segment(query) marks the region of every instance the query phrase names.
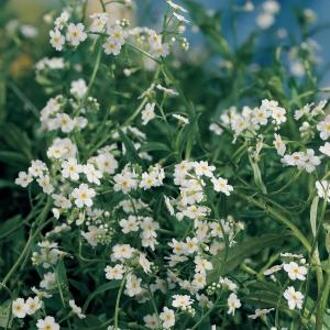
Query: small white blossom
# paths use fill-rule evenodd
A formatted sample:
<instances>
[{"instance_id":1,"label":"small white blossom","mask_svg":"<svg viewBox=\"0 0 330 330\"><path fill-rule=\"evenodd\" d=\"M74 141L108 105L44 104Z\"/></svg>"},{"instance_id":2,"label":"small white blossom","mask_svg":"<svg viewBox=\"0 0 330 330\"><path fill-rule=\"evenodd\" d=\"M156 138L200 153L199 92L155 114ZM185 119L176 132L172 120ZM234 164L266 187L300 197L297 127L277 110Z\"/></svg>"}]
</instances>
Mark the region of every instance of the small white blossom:
<instances>
[{"instance_id":1,"label":"small white blossom","mask_svg":"<svg viewBox=\"0 0 330 330\"><path fill-rule=\"evenodd\" d=\"M166 307L164 307L162 313L160 313L159 317L162 322L162 324L163 328L168 329L174 326L175 324L175 314L173 310Z\"/></svg>"},{"instance_id":2,"label":"small white blossom","mask_svg":"<svg viewBox=\"0 0 330 330\"><path fill-rule=\"evenodd\" d=\"M216 192L221 192L225 194L228 197L233 190L233 188L232 186L228 184L228 180L220 177L218 178L212 178L211 181Z\"/></svg>"},{"instance_id":3,"label":"small white blossom","mask_svg":"<svg viewBox=\"0 0 330 330\"><path fill-rule=\"evenodd\" d=\"M307 269L305 266L300 266L295 262L291 262L287 264L285 264L283 265L283 269L288 273L288 277L292 280L296 280L297 279L303 281L306 279Z\"/></svg>"},{"instance_id":4,"label":"small white blossom","mask_svg":"<svg viewBox=\"0 0 330 330\"><path fill-rule=\"evenodd\" d=\"M226 313L233 315L235 314L235 310L240 308L241 307L241 303L240 301L235 293L231 293L227 301L228 307L228 312Z\"/></svg>"},{"instance_id":5,"label":"small white blossom","mask_svg":"<svg viewBox=\"0 0 330 330\"><path fill-rule=\"evenodd\" d=\"M59 324L55 322L55 321L54 317L48 316L47 315L44 319L40 319L38 320L36 325L39 330L59 330L60 328Z\"/></svg>"},{"instance_id":6,"label":"small white blossom","mask_svg":"<svg viewBox=\"0 0 330 330\"><path fill-rule=\"evenodd\" d=\"M54 47L57 51L61 51L62 50L65 43L65 38L61 33L59 30L55 29L56 30L51 30L49 33L50 38L50 42L53 48Z\"/></svg>"},{"instance_id":7,"label":"small white blossom","mask_svg":"<svg viewBox=\"0 0 330 330\"><path fill-rule=\"evenodd\" d=\"M93 197L95 197L96 193L94 189L90 188L85 184L80 184L78 188L75 188L71 194L71 196L75 199L75 203L78 208L81 208L85 206L90 207L93 205Z\"/></svg>"},{"instance_id":8,"label":"small white blossom","mask_svg":"<svg viewBox=\"0 0 330 330\"><path fill-rule=\"evenodd\" d=\"M70 300L69 301L69 305L71 308L73 313L77 315L80 319L82 319L86 318L86 315L82 313L82 311L81 307L77 306L74 300L72 299Z\"/></svg>"},{"instance_id":9,"label":"small white blossom","mask_svg":"<svg viewBox=\"0 0 330 330\"><path fill-rule=\"evenodd\" d=\"M27 312L27 307L23 298L18 298L14 300L12 304L12 312L15 317L19 318L23 318L26 316Z\"/></svg>"},{"instance_id":10,"label":"small white blossom","mask_svg":"<svg viewBox=\"0 0 330 330\"><path fill-rule=\"evenodd\" d=\"M84 79L77 79L79 80L72 81L71 84L70 89L70 93L80 99L84 97L88 89L86 83Z\"/></svg>"},{"instance_id":11,"label":"small white blossom","mask_svg":"<svg viewBox=\"0 0 330 330\"><path fill-rule=\"evenodd\" d=\"M287 300L289 309L293 310L293 309L297 308L298 309L302 309L303 299L304 301L304 296L301 292L297 291L296 291L294 287L290 286L285 291L283 295L286 300Z\"/></svg>"},{"instance_id":12,"label":"small white blossom","mask_svg":"<svg viewBox=\"0 0 330 330\"><path fill-rule=\"evenodd\" d=\"M105 269L105 277L109 280L120 280L123 278L125 271L124 266L120 264L118 264L113 267L109 266L106 266Z\"/></svg>"},{"instance_id":13,"label":"small white blossom","mask_svg":"<svg viewBox=\"0 0 330 330\"><path fill-rule=\"evenodd\" d=\"M147 103L144 109L141 114L142 116L142 123L143 125L147 125L149 121L150 121L155 118L154 107L155 109L155 103Z\"/></svg>"},{"instance_id":14,"label":"small white blossom","mask_svg":"<svg viewBox=\"0 0 330 330\"><path fill-rule=\"evenodd\" d=\"M23 171L21 171L18 173L18 177L15 179L15 183L18 185L19 185L24 188L26 187L33 181L33 177L29 174Z\"/></svg>"},{"instance_id":15,"label":"small white blossom","mask_svg":"<svg viewBox=\"0 0 330 330\"><path fill-rule=\"evenodd\" d=\"M83 24L81 23L76 24L72 23L71 22L68 26L66 36L67 41L73 46L78 46L79 44L87 39L87 35L85 31L84 30L85 28Z\"/></svg>"}]
</instances>

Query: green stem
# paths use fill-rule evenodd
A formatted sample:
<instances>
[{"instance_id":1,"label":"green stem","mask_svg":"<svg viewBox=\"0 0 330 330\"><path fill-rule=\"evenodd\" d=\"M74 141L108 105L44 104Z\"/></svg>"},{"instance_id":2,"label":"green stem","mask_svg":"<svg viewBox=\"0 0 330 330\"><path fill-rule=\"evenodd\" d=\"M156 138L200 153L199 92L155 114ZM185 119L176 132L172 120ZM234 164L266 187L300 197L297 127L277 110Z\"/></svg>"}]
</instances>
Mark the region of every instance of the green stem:
<instances>
[{"instance_id":1,"label":"green stem","mask_svg":"<svg viewBox=\"0 0 330 330\"><path fill-rule=\"evenodd\" d=\"M40 214L36 222L38 226L40 224L42 225L36 229L34 233L32 233L32 227L31 229L28 241L26 243L24 248L22 252L18 258L1 283L2 286L5 286L8 281L21 265L22 260L24 259L26 255L30 253L31 245L33 244L34 240L40 232L48 223L43 223L47 216L50 208L50 200L48 200L48 201L43 209Z\"/></svg>"},{"instance_id":2,"label":"green stem","mask_svg":"<svg viewBox=\"0 0 330 330\"><path fill-rule=\"evenodd\" d=\"M120 300L126 279L127 276L125 276L122 281L118 292L116 300L115 309L114 322L115 330L118 330L118 322L120 306Z\"/></svg>"},{"instance_id":3,"label":"green stem","mask_svg":"<svg viewBox=\"0 0 330 330\"><path fill-rule=\"evenodd\" d=\"M91 88L94 83L96 76L97 73L100 65L102 54L102 48L100 45L99 47L95 63L93 71L90 79L85 98L89 95Z\"/></svg>"},{"instance_id":4,"label":"green stem","mask_svg":"<svg viewBox=\"0 0 330 330\"><path fill-rule=\"evenodd\" d=\"M325 281L324 290L323 288L321 298L318 305L318 307L316 317L316 329L318 330L322 330L323 319L323 315L329 301L330 287L330 272L329 270L328 272ZM328 263L328 269L330 270L330 258L329 256Z\"/></svg>"},{"instance_id":5,"label":"green stem","mask_svg":"<svg viewBox=\"0 0 330 330\"><path fill-rule=\"evenodd\" d=\"M307 239L297 226L281 214L278 211L262 202L251 197L234 191L235 194L241 198L263 210L270 215L270 216L286 226L291 230L293 234L302 244L309 253L310 253L312 249L311 245Z\"/></svg>"}]
</instances>

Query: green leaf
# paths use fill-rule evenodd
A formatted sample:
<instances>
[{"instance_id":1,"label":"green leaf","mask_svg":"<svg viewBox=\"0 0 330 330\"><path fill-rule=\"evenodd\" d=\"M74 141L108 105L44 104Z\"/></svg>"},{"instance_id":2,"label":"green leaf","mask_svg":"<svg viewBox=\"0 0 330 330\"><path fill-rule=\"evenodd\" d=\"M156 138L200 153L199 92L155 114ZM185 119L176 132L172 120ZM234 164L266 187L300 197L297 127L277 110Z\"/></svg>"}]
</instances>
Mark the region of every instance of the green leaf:
<instances>
[{"instance_id":1,"label":"green leaf","mask_svg":"<svg viewBox=\"0 0 330 330\"><path fill-rule=\"evenodd\" d=\"M106 292L106 291L120 287L121 281L119 280L114 280L112 281L104 284L98 287L94 292L90 294L85 302L84 307L84 309L85 311L89 304L96 296Z\"/></svg>"},{"instance_id":2,"label":"green leaf","mask_svg":"<svg viewBox=\"0 0 330 330\"><path fill-rule=\"evenodd\" d=\"M0 306L0 328L11 328L11 323L10 325L11 317L11 301L8 300L1 305Z\"/></svg>"},{"instance_id":3,"label":"green leaf","mask_svg":"<svg viewBox=\"0 0 330 330\"><path fill-rule=\"evenodd\" d=\"M18 166L16 165L22 166L26 166L28 163L28 159L20 153L12 151L0 151L0 162L2 162L11 165Z\"/></svg>"},{"instance_id":4,"label":"green leaf","mask_svg":"<svg viewBox=\"0 0 330 330\"><path fill-rule=\"evenodd\" d=\"M83 330L92 330L105 329L106 327L102 326L103 323L97 316L93 315L86 315L88 316L84 319L80 319L75 322L76 324L76 329Z\"/></svg>"},{"instance_id":5,"label":"green leaf","mask_svg":"<svg viewBox=\"0 0 330 330\"><path fill-rule=\"evenodd\" d=\"M70 295L68 282L65 265L63 260L61 260L57 263L55 271L56 279L59 291L60 291L60 295L65 299L68 299Z\"/></svg>"},{"instance_id":6,"label":"green leaf","mask_svg":"<svg viewBox=\"0 0 330 330\"><path fill-rule=\"evenodd\" d=\"M1 71L0 74L0 124L2 121L3 123L5 119L7 114L6 113L6 80L5 75L3 71Z\"/></svg>"},{"instance_id":7,"label":"green leaf","mask_svg":"<svg viewBox=\"0 0 330 330\"><path fill-rule=\"evenodd\" d=\"M245 259L257 254L266 248L277 246L283 242L289 235L283 234L267 234L257 237L251 237L229 249L227 258L225 259L226 252L222 251L216 256L212 258L212 262L215 266L213 271L209 274L209 282L217 281L219 276L224 275L230 272L240 265Z\"/></svg>"},{"instance_id":8,"label":"green leaf","mask_svg":"<svg viewBox=\"0 0 330 330\"><path fill-rule=\"evenodd\" d=\"M11 123L6 123L5 127L0 127L1 136L5 141L8 146L14 151L16 151L25 155L28 160L32 160L31 147L32 144L28 136L25 132L15 125Z\"/></svg>"},{"instance_id":9,"label":"green leaf","mask_svg":"<svg viewBox=\"0 0 330 330\"><path fill-rule=\"evenodd\" d=\"M140 163L140 159L136 150L133 143L132 142L129 138L123 131L119 129L119 134L121 138L122 141L120 141L124 144L126 151L125 157L126 156L128 160L128 161L132 163L132 164L139 163Z\"/></svg>"},{"instance_id":10,"label":"green leaf","mask_svg":"<svg viewBox=\"0 0 330 330\"><path fill-rule=\"evenodd\" d=\"M164 143L152 142L148 142L142 146L140 150L144 152L157 151L166 151L166 152L170 151L170 148L166 145Z\"/></svg>"},{"instance_id":11,"label":"green leaf","mask_svg":"<svg viewBox=\"0 0 330 330\"><path fill-rule=\"evenodd\" d=\"M267 193L267 191L266 187L263 182L260 169L257 162L253 160L253 159L249 154L249 159L253 172L254 181L257 187L265 194Z\"/></svg>"},{"instance_id":12,"label":"green leaf","mask_svg":"<svg viewBox=\"0 0 330 330\"><path fill-rule=\"evenodd\" d=\"M0 223L0 239L2 239L6 237L23 225L23 220L21 216L22 215L18 215L14 217L9 219L2 223Z\"/></svg>"},{"instance_id":13,"label":"green leaf","mask_svg":"<svg viewBox=\"0 0 330 330\"><path fill-rule=\"evenodd\" d=\"M7 188L18 188L18 187L13 181L5 180L0 179L0 189Z\"/></svg>"}]
</instances>

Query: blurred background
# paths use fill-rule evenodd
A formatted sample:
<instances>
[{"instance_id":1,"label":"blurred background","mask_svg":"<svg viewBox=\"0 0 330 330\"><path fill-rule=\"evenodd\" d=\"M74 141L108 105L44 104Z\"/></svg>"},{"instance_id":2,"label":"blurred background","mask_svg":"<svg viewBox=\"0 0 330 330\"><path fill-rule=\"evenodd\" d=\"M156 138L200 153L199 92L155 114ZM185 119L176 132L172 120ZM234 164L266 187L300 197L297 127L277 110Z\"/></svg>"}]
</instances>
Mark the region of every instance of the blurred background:
<instances>
[{"instance_id":1,"label":"blurred background","mask_svg":"<svg viewBox=\"0 0 330 330\"><path fill-rule=\"evenodd\" d=\"M241 44L245 41L256 27L264 25L264 36L260 37L259 45L262 49L266 49L269 43L280 43L287 38L295 39L298 45L300 40L297 16L302 15L301 11L305 9L305 14L318 25L311 37L319 62L325 66L321 69L324 73L322 84L326 86L330 85L330 75L327 64L330 59L329 34L329 20L330 0L324 0L311 1L307 0L277 0L280 9L272 16L272 22L269 26L269 15L263 15L265 11L263 7L265 0L193 0L202 5L211 14L221 12L221 22L224 34L231 44ZM37 27L43 15L47 12L61 8L65 2L60 0L0 0L0 2L6 3L6 12L17 18L23 23ZM125 9L119 5L113 4L107 8L114 19L126 17L156 28L160 23L160 18L166 8L166 3L162 0L131 0L134 11ZM186 32L195 52L203 52L204 40L196 27L192 25ZM101 11L100 0L87 0L88 13ZM261 52L259 58L255 59L257 64L267 64L267 52ZM295 63L291 70L299 76L303 74L300 70L299 63ZM238 17L233 27L234 18L232 8ZM193 1L176 1L183 5ZM47 31L40 30L39 34L44 35ZM237 31L233 37L233 29Z\"/></svg>"}]
</instances>

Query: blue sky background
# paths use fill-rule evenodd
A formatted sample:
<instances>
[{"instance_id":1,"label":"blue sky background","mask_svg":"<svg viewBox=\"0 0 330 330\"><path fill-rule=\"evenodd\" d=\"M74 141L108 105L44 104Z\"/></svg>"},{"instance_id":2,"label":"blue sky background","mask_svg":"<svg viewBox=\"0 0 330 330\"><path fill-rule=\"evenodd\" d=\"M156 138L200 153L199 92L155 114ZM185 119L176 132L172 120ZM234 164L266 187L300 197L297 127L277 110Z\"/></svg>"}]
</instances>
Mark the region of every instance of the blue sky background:
<instances>
[{"instance_id":1,"label":"blue sky background","mask_svg":"<svg viewBox=\"0 0 330 330\"><path fill-rule=\"evenodd\" d=\"M263 34L261 38L261 46L266 44L271 41L277 42L276 31L280 28L284 28L288 30L290 34L295 35L298 42L301 41L299 39L297 23L294 12L299 8L310 8L316 13L317 19L317 24L330 24L330 0L279 0L281 7L280 13L276 16L276 20L274 26ZM250 13L244 13L240 15L237 24L237 29L238 33L237 38L238 43L243 42L256 27L256 17L260 11L259 8L264 1L260 0L252 0L256 10ZM224 35L230 40L231 36L230 30L231 18L227 10L231 3L239 4L243 4L244 0L194 0L209 10L217 10L221 9L224 11L223 20ZM150 24L154 24L165 8L165 2L161 0L136 0L135 2L140 9L138 14L143 21L149 20ZM324 29L312 38L321 46L318 54L323 61L324 66L330 62L330 29ZM198 46L204 41L199 35L188 33L190 40L193 46ZM322 82L323 87L330 85L330 71L325 76ZM260 60L262 63L262 57L268 54L260 54ZM182 4L179 0L173 1Z\"/></svg>"}]
</instances>

